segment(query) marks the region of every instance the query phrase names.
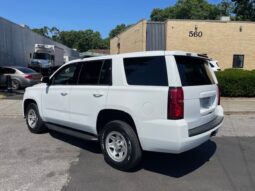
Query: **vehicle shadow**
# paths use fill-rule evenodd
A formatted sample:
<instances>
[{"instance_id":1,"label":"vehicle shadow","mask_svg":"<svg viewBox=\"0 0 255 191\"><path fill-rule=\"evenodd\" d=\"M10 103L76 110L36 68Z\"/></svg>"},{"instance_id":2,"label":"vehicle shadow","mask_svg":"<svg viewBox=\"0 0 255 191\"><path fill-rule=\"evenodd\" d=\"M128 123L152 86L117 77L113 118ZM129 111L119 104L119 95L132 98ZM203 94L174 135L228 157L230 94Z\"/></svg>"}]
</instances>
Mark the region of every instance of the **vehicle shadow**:
<instances>
[{"instance_id":1,"label":"vehicle shadow","mask_svg":"<svg viewBox=\"0 0 255 191\"><path fill-rule=\"evenodd\" d=\"M214 154L217 148L216 143L210 140L196 148L187 152L180 154L170 154L151 152L143 152L143 159L141 165L129 172L134 173L142 169L153 172L177 178L184 176L194 171L202 166L209 161ZM49 131L49 133L52 137L60 140L67 143L93 153L98 154L102 153L100 146L98 142L87 141L67 135L54 131Z\"/></svg>"},{"instance_id":2,"label":"vehicle shadow","mask_svg":"<svg viewBox=\"0 0 255 191\"><path fill-rule=\"evenodd\" d=\"M158 173L177 178L179 178L188 174L194 171L202 166L207 162L208 162L215 152L217 147L215 142L214 142L210 140L196 148L187 152L180 154L169 154L161 153L145 152L144 155L143 161L140 168L142 168L146 170Z\"/></svg>"},{"instance_id":3,"label":"vehicle shadow","mask_svg":"<svg viewBox=\"0 0 255 191\"><path fill-rule=\"evenodd\" d=\"M54 138L58 139L64 142L68 143L72 145L88 151L97 154L102 153L101 150L99 143L95 141L88 141L74 137L64 134L55 131L49 130L49 134Z\"/></svg>"}]
</instances>

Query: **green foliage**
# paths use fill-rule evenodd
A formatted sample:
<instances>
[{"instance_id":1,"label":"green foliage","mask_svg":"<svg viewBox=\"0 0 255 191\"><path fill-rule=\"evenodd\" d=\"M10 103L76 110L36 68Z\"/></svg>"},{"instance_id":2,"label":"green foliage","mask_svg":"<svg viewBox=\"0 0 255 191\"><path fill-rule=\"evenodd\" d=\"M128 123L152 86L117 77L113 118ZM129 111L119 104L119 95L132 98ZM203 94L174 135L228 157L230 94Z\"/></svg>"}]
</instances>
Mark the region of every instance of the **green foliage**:
<instances>
[{"instance_id":1,"label":"green foliage","mask_svg":"<svg viewBox=\"0 0 255 191\"><path fill-rule=\"evenodd\" d=\"M110 31L109 36L110 39L116 36L125 30L129 27L131 26L129 25L121 24L119 25L118 25L113 29Z\"/></svg>"},{"instance_id":2,"label":"green foliage","mask_svg":"<svg viewBox=\"0 0 255 191\"><path fill-rule=\"evenodd\" d=\"M96 31L90 30L81 30L79 31L64 31L60 32L58 37L56 40L61 43L65 44L66 46L74 48L81 52L83 52L87 51L91 49L105 49L109 48L109 41L106 39L102 39L100 33Z\"/></svg>"},{"instance_id":3,"label":"green foliage","mask_svg":"<svg viewBox=\"0 0 255 191\"><path fill-rule=\"evenodd\" d=\"M219 10L221 16L231 16L233 15L234 7L234 3L230 0L222 0L217 6Z\"/></svg>"},{"instance_id":4,"label":"green foliage","mask_svg":"<svg viewBox=\"0 0 255 191\"><path fill-rule=\"evenodd\" d=\"M218 4L211 4L206 0L178 0L174 6L171 6L164 9L159 9L157 8L152 11L151 16L151 21L164 21L168 19L199 19L204 20L208 19L212 20L219 19L220 16L230 16L234 20L255 21L255 0L223 0Z\"/></svg>"},{"instance_id":5,"label":"green foliage","mask_svg":"<svg viewBox=\"0 0 255 191\"><path fill-rule=\"evenodd\" d=\"M231 97L254 97L255 95L255 70L249 71L238 69L228 69L220 72L216 72L216 74L219 84L221 88L221 94L222 96Z\"/></svg>"},{"instance_id":6,"label":"green foliage","mask_svg":"<svg viewBox=\"0 0 255 191\"><path fill-rule=\"evenodd\" d=\"M216 5L208 3L208 1L206 0L178 0L174 6L171 6L164 9L154 9L151 14L151 20L156 21L164 21L168 19L202 19L200 20L208 19L213 20L219 17L220 15L220 11L218 7Z\"/></svg>"},{"instance_id":7,"label":"green foliage","mask_svg":"<svg viewBox=\"0 0 255 191\"><path fill-rule=\"evenodd\" d=\"M255 21L255 0L231 0L233 1L235 5L234 12L236 15L236 20L254 21Z\"/></svg>"},{"instance_id":8,"label":"green foliage","mask_svg":"<svg viewBox=\"0 0 255 191\"><path fill-rule=\"evenodd\" d=\"M87 51L91 49L108 49L109 47L109 38L103 39L98 31L88 30L73 31L75 30L67 31L61 31L55 27L50 28L46 27L45 27L37 29L33 29L33 31L38 33L39 34L52 39L53 40L61 43L71 48L77 49L78 51L83 52Z\"/></svg>"},{"instance_id":9,"label":"green foliage","mask_svg":"<svg viewBox=\"0 0 255 191\"><path fill-rule=\"evenodd\" d=\"M45 26L42 28L36 28L32 29L32 31L37 33L45 37L49 37L49 28Z\"/></svg>"}]
</instances>

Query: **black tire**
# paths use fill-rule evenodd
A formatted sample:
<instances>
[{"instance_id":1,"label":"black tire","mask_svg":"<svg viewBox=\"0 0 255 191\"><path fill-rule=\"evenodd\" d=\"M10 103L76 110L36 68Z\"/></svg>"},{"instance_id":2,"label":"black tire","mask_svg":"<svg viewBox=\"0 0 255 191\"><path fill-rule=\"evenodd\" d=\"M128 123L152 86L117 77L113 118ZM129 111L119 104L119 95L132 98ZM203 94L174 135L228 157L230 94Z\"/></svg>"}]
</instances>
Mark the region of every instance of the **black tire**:
<instances>
[{"instance_id":1,"label":"black tire","mask_svg":"<svg viewBox=\"0 0 255 191\"><path fill-rule=\"evenodd\" d=\"M15 90L19 90L21 86L19 81L15 79L12 79L11 81L12 89Z\"/></svg>"},{"instance_id":2,"label":"black tire","mask_svg":"<svg viewBox=\"0 0 255 191\"><path fill-rule=\"evenodd\" d=\"M102 151L103 152L105 161L111 166L119 170L125 171L129 171L133 169L137 166L138 166L142 158L142 152L138 138L135 132L130 125L122 121L116 120L117 121L112 121L105 125L103 129L100 133L100 143ZM106 146L107 136L115 132L116 132L122 135L126 142L127 147L127 153L123 160L121 161L117 161L113 159L109 153L110 151L107 150Z\"/></svg>"},{"instance_id":3,"label":"black tire","mask_svg":"<svg viewBox=\"0 0 255 191\"><path fill-rule=\"evenodd\" d=\"M27 106L25 114L26 119L26 123L28 128L32 133L39 134L47 132L47 128L45 127L44 123L41 118L39 114L37 105L35 103L31 103ZM35 115L37 119L34 121L36 121L32 126L31 123L29 122L30 118L29 120L29 114L32 114L29 112L34 112Z\"/></svg>"}]
</instances>

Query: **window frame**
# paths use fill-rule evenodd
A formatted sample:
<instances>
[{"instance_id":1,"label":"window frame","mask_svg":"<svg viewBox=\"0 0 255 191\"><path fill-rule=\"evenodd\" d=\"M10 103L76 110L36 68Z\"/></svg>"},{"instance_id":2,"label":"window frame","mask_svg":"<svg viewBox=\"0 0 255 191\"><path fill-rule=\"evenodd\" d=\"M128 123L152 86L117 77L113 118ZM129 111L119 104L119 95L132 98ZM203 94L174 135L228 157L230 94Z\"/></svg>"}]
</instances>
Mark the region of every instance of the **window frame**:
<instances>
[{"instance_id":1,"label":"window frame","mask_svg":"<svg viewBox=\"0 0 255 191\"><path fill-rule=\"evenodd\" d=\"M233 54L232 68L236 69L240 69L244 68L244 63L245 55L243 54ZM235 57L241 57L239 56L243 57L241 67L237 67L233 64L235 64L234 60L235 62Z\"/></svg>"},{"instance_id":2,"label":"window frame","mask_svg":"<svg viewBox=\"0 0 255 191\"><path fill-rule=\"evenodd\" d=\"M80 70L79 75L77 79L77 85L80 86L112 86L112 59L102 59L98 60L91 60L80 62L81 66L80 64ZM100 68L99 75L98 77L97 84L79 84L80 78L82 72L83 66L85 69L86 72L86 64L89 63L96 62L100 62L98 61L102 62L102 64ZM103 66L104 68L105 61L106 61L109 60L110 62L111 74L110 83L108 84L100 84L100 83L102 72Z\"/></svg>"}]
</instances>

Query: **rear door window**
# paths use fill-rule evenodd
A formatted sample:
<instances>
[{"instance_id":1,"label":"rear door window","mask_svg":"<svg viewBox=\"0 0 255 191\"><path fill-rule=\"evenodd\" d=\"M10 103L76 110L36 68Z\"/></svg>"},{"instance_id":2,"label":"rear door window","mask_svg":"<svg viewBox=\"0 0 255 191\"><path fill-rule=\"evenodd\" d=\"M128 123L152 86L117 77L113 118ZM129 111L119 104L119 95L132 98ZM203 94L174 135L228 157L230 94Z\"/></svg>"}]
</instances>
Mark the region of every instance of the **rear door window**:
<instances>
[{"instance_id":1,"label":"rear door window","mask_svg":"<svg viewBox=\"0 0 255 191\"><path fill-rule=\"evenodd\" d=\"M112 62L109 58L109 60L104 60L104 62L101 70L99 82L100 85L112 85Z\"/></svg>"},{"instance_id":2,"label":"rear door window","mask_svg":"<svg viewBox=\"0 0 255 191\"><path fill-rule=\"evenodd\" d=\"M110 59L109 60L105 60L89 61L82 63L82 68L81 70L78 84L81 85L111 85L112 81L112 72L111 67L112 69L112 63Z\"/></svg>"},{"instance_id":3,"label":"rear door window","mask_svg":"<svg viewBox=\"0 0 255 191\"><path fill-rule=\"evenodd\" d=\"M164 56L156 56L152 57L146 57L128 58L124 58L124 66L127 82L130 85L134 85L155 86L168 86L168 82L166 65L165 58Z\"/></svg>"},{"instance_id":4,"label":"rear door window","mask_svg":"<svg viewBox=\"0 0 255 191\"><path fill-rule=\"evenodd\" d=\"M182 86L193 86L206 85L215 84L212 74L209 67L210 67L208 61L204 59L194 57L184 56L175 56L175 58L179 72L182 84Z\"/></svg>"}]
</instances>

